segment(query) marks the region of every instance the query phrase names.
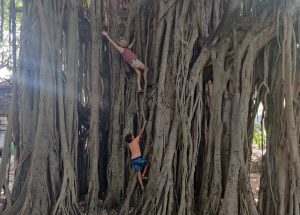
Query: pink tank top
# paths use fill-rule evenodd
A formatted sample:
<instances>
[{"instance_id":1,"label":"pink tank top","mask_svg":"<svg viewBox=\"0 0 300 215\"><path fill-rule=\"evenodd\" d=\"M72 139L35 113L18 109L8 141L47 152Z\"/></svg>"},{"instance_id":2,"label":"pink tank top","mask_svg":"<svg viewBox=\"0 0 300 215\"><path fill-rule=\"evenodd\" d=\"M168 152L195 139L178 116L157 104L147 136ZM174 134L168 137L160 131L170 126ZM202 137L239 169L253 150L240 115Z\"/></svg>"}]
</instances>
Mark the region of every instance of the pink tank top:
<instances>
[{"instance_id":1,"label":"pink tank top","mask_svg":"<svg viewBox=\"0 0 300 215\"><path fill-rule=\"evenodd\" d=\"M132 64L133 60L137 59L137 57L130 49L126 48L124 48L124 52L121 54L124 60L130 65Z\"/></svg>"}]
</instances>

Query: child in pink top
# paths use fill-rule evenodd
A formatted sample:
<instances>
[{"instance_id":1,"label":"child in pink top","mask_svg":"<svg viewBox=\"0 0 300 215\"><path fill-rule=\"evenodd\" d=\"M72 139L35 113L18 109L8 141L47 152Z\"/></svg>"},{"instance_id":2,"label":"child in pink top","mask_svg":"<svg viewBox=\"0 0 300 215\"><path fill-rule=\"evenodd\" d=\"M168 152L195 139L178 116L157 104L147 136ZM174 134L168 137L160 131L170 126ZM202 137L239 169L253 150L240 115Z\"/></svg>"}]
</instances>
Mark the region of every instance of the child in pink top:
<instances>
[{"instance_id":1,"label":"child in pink top","mask_svg":"<svg viewBox=\"0 0 300 215\"><path fill-rule=\"evenodd\" d=\"M143 71L144 82L146 86L147 84L147 77L148 69L137 57L131 50L133 44L130 44L128 47L128 43L124 38L120 38L118 42L119 43L115 43L104 30L100 33L108 39L108 40L121 55L125 62L133 68L137 74L137 78L138 92L142 92L143 91L141 87L141 74Z\"/></svg>"}]
</instances>

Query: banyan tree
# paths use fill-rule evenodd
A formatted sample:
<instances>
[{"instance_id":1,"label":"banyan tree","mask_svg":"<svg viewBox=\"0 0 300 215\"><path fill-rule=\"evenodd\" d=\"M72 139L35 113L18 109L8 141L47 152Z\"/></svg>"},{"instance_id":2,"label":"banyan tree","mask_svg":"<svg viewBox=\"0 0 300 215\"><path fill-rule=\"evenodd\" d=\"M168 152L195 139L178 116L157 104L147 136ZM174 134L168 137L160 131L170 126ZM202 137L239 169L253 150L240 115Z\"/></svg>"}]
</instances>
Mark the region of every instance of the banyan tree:
<instances>
[{"instance_id":1,"label":"banyan tree","mask_svg":"<svg viewBox=\"0 0 300 215\"><path fill-rule=\"evenodd\" d=\"M271 215L300 214L300 159L299 155L300 121L300 44L300 0L91 0L23 0L20 38L20 48L13 75L13 91L6 141L0 168L0 185L7 204L3 215L20 214L97 214L114 209L118 214L164 215L205 214L258 214ZM258 203L254 199L249 178L254 122L260 104L263 106L263 123L266 129L266 152L263 158ZM137 93L135 72L127 72L118 52L101 35L102 30L108 31L115 41L121 36L134 43L133 50L149 68L148 83L143 83L144 93ZM141 145L144 157L152 158L144 193L139 188L134 170L130 162L130 153L124 139L128 131L137 134L145 118L149 121ZM9 146L12 136L20 151L12 191L8 189L6 169L9 162ZM81 200L85 202L85 211L80 205Z\"/></svg>"}]
</instances>

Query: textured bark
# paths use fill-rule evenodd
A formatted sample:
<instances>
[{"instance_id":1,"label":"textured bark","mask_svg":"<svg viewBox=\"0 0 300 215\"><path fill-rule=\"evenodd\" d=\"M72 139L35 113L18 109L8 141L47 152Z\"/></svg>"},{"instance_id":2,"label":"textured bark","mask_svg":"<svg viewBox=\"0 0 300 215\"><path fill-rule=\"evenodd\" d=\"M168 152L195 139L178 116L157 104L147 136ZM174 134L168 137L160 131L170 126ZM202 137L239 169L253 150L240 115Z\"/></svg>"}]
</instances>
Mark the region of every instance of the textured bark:
<instances>
[{"instance_id":1,"label":"textured bark","mask_svg":"<svg viewBox=\"0 0 300 215\"><path fill-rule=\"evenodd\" d=\"M0 168L0 185L6 192L8 206L4 214L97 214L100 198L104 209L116 209L119 214L128 214L131 209L134 214L255 214L299 214L299 138L299 85L298 62L299 24L298 5L293 1L266 0L262 1L179 0L161 1L82 1L76 0L60 1L24 0L20 57L14 81L14 93L3 159ZM264 112L267 135L267 151L264 159L260 193L258 206L254 200L248 175L255 116L260 102L264 104ZM118 52L99 36L105 27L114 40L123 35L130 41L135 35L134 51L149 68L151 87L144 83L144 94L136 94L136 73L126 73ZM129 132L136 135L145 117L148 123L141 146L145 158L151 157L151 165L145 191L141 194L130 160L130 153L123 137ZM16 134L20 145L20 159L12 193L7 192L6 171L9 154L9 142L11 133ZM78 205L79 200L85 200L87 205L83 212Z\"/></svg>"},{"instance_id":2,"label":"textured bark","mask_svg":"<svg viewBox=\"0 0 300 215\"><path fill-rule=\"evenodd\" d=\"M21 153L12 195L13 205L3 213L7 214L81 214L78 204L76 167L78 154L78 115L77 111L79 43L78 38L78 1L69 1L65 4L59 1L55 2L43 2L39 0L24 2L23 35L21 42L22 48L15 86L20 95L13 105L20 104L20 117L17 123L20 128ZM91 180L96 185L90 186L94 193L90 192L95 200L91 201L91 208L97 209L98 190L96 189L98 182L98 147L99 124L93 131L94 148L92 158L92 175ZM99 63L97 55L97 47L95 47L95 58L90 61L98 66L98 71L95 67L95 73L99 74ZM93 89L98 88L101 82L95 79ZM95 89L95 94L93 101L99 101L99 94ZM99 112L99 102L91 109ZM97 40L98 35L96 31L94 35ZM91 115L99 119L99 115ZM4 169L6 162L2 162ZM12 135L8 132L7 138Z\"/></svg>"},{"instance_id":3,"label":"textured bark","mask_svg":"<svg viewBox=\"0 0 300 215\"><path fill-rule=\"evenodd\" d=\"M124 103L126 86L125 88L125 72L120 61L119 53L107 44L105 49L112 52L110 60L111 64L110 71L112 76L111 93L111 109L110 122L111 120L109 139L110 137L109 146L109 152L108 175L108 182L107 195L103 206L109 208L119 206L121 201L124 197L126 188L124 183L125 179L125 150L126 150L123 139L123 130L125 127L125 119L129 122L131 120L125 118L125 104ZM116 1L109 1L108 5L109 10L109 14L112 26L111 27L110 33L113 39L116 40L118 39L118 28L115 28L118 22L117 10L119 9Z\"/></svg>"},{"instance_id":4,"label":"textured bark","mask_svg":"<svg viewBox=\"0 0 300 215\"><path fill-rule=\"evenodd\" d=\"M268 83L269 89L263 104L267 107L266 112L267 144L266 158L264 161L264 168L261 185L259 207L262 214L299 214L299 200L298 196L299 188L296 182L299 176L299 170L298 166L299 152L297 140L299 135L297 127L299 123L298 119L298 83L296 77L298 76L296 59L298 61L298 54L296 48L296 41L292 18L295 12L292 6L287 2L283 9L282 24L281 32L283 36L280 42L281 47L278 47L278 43L274 42L273 46L275 50L282 50L278 53L269 54L266 62L270 69L265 72L269 77ZM280 160L276 159L280 156Z\"/></svg>"},{"instance_id":5,"label":"textured bark","mask_svg":"<svg viewBox=\"0 0 300 215\"><path fill-rule=\"evenodd\" d=\"M92 21L91 26L93 30L92 33L92 45L93 43L91 54L92 52L91 65L91 74L92 78L91 87L91 111L90 130L89 143L88 147L90 155L90 165L89 186L88 195L89 193L88 204L88 214L97 214L98 210L99 183L98 168L99 170L99 141L101 137L100 133L99 117L100 119L100 102L103 95L103 90L101 89L103 85L100 77L99 68L100 70L99 61L101 54L100 49L100 45L98 37L99 33L99 26L101 6L101 2L93 1L91 7L92 15L91 13Z\"/></svg>"}]
</instances>

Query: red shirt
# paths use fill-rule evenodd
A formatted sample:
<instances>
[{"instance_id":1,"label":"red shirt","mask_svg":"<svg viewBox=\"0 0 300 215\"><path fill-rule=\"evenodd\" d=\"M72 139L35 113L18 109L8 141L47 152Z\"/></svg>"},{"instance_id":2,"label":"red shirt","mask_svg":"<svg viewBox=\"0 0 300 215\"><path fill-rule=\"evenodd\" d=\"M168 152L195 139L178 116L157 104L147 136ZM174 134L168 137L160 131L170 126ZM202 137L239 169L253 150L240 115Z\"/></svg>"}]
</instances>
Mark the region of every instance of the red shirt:
<instances>
[{"instance_id":1,"label":"red shirt","mask_svg":"<svg viewBox=\"0 0 300 215\"><path fill-rule=\"evenodd\" d=\"M121 55L126 62L130 65L132 64L133 60L137 59L137 57L130 49L126 48L124 48L124 51Z\"/></svg>"}]
</instances>

